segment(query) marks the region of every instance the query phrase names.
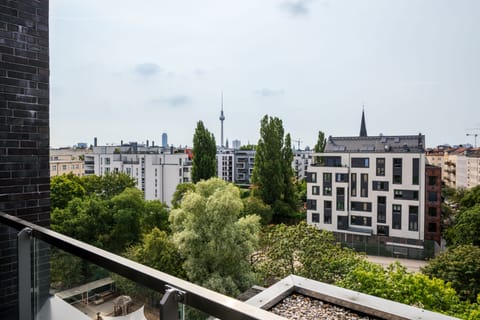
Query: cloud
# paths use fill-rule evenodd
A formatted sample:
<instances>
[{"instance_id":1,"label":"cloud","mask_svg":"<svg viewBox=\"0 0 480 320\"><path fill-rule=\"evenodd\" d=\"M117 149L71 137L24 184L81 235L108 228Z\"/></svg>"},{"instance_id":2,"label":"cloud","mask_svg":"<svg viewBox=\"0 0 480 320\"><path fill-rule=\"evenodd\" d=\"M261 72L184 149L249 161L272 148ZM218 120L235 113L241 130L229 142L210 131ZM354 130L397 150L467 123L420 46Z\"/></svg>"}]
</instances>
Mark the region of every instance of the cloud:
<instances>
[{"instance_id":1,"label":"cloud","mask_svg":"<svg viewBox=\"0 0 480 320\"><path fill-rule=\"evenodd\" d=\"M166 106L174 108L178 108L186 106L190 104L192 100L189 96L180 94L181 95L175 95L167 97L163 97L155 99L150 100L149 104L153 106L157 106L159 105Z\"/></svg>"},{"instance_id":2,"label":"cloud","mask_svg":"<svg viewBox=\"0 0 480 320\"><path fill-rule=\"evenodd\" d=\"M313 0L287 0L289 1L284 1L280 6L281 8L289 13L293 16L303 16L308 14L310 10L309 5L309 3Z\"/></svg>"},{"instance_id":3,"label":"cloud","mask_svg":"<svg viewBox=\"0 0 480 320\"><path fill-rule=\"evenodd\" d=\"M259 90L254 91L255 95L263 97L270 97L279 96L284 94L284 90L282 89L275 89L263 88Z\"/></svg>"},{"instance_id":4,"label":"cloud","mask_svg":"<svg viewBox=\"0 0 480 320\"><path fill-rule=\"evenodd\" d=\"M142 76L147 77L152 76L161 72L162 72L162 70L157 64L151 63L142 63L144 64L139 64L135 66L135 72L141 75Z\"/></svg>"}]
</instances>

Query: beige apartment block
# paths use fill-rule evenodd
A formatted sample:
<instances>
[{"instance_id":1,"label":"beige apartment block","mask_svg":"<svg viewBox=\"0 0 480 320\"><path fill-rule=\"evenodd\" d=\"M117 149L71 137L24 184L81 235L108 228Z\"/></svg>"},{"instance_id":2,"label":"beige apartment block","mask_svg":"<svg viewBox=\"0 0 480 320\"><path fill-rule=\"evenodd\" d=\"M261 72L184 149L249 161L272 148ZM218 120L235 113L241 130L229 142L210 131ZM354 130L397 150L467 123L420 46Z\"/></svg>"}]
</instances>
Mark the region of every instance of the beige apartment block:
<instances>
[{"instance_id":1,"label":"beige apartment block","mask_svg":"<svg viewBox=\"0 0 480 320\"><path fill-rule=\"evenodd\" d=\"M85 168L84 159L85 154L90 154L92 150L86 149L60 148L62 149L50 149L50 176L52 177L65 174L72 173L77 176L85 176Z\"/></svg>"}]
</instances>

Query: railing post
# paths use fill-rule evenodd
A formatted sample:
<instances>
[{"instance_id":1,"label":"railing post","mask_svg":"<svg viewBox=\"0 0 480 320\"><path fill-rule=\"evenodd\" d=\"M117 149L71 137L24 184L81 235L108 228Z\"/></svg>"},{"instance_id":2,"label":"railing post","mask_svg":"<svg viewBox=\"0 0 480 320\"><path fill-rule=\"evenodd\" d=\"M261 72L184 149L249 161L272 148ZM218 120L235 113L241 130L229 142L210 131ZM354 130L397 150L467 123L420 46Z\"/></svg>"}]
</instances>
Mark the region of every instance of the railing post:
<instances>
[{"instance_id":1,"label":"railing post","mask_svg":"<svg viewBox=\"0 0 480 320\"><path fill-rule=\"evenodd\" d=\"M173 287L166 285L167 288L164 294L160 303L160 320L179 320L178 307L178 303L183 302L184 294L186 293Z\"/></svg>"},{"instance_id":2,"label":"railing post","mask_svg":"<svg viewBox=\"0 0 480 320\"><path fill-rule=\"evenodd\" d=\"M18 269L18 284L19 316L19 320L32 320L32 315L31 278L31 237L32 229L26 227L17 234Z\"/></svg>"}]
</instances>

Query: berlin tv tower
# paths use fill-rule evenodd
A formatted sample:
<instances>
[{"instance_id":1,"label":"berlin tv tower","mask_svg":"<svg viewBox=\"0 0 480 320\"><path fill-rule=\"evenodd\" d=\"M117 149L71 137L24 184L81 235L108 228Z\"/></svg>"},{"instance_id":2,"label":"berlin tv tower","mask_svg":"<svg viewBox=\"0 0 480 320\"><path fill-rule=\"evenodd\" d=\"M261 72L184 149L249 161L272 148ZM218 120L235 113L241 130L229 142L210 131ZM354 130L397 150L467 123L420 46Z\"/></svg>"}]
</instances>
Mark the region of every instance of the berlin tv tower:
<instances>
[{"instance_id":1,"label":"berlin tv tower","mask_svg":"<svg viewBox=\"0 0 480 320\"><path fill-rule=\"evenodd\" d=\"M223 92L222 90L221 97L221 111L219 119L221 122L221 146L223 149L224 145L224 135L223 126L223 122L225 119L223 108Z\"/></svg>"}]
</instances>

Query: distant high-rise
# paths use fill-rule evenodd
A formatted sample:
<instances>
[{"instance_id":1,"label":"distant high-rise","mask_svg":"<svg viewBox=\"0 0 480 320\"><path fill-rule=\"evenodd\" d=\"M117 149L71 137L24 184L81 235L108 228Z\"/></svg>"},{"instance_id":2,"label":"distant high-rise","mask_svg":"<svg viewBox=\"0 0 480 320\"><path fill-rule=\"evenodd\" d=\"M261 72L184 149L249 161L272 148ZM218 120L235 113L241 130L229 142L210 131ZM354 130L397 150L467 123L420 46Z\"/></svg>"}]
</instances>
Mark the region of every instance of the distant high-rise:
<instances>
[{"instance_id":1,"label":"distant high-rise","mask_svg":"<svg viewBox=\"0 0 480 320\"><path fill-rule=\"evenodd\" d=\"M167 133L163 133L162 136L162 147L166 148L167 146L168 148L168 138Z\"/></svg>"},{"instance_id":2,"label":"distant high-rise","mask_svg":"<svg viewBox=\"0 0 480 320\"><path fill-rule=\"evenodd\" d=\"M221 98L221 113L219 119L221 122L221 147L224 147L224 135L223 126L223 122L225 119L223 108L223 93L222 91Z\"/></svg>"},{"instance_id":3,"label":"distant high-rise","mask_svg":"<svg viewBox=\"0 0 480 320\"><path fill-rule=\"evenodd\" d=\"M237 149L236 150L240 149L241 145L241 141L239 140L234 140L233 139L232 144L233 149Z\"/></svg>"}]
</instances>

